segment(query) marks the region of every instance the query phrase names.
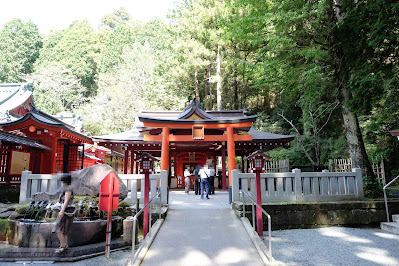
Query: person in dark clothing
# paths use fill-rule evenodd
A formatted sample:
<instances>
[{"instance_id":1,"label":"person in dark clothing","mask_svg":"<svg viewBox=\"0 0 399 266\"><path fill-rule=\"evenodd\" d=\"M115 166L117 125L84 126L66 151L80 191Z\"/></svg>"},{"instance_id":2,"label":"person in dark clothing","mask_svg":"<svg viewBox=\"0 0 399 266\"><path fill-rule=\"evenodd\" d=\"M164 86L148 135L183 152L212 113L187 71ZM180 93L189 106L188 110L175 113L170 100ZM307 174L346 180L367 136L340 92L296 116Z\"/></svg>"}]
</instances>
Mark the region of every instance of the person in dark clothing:
<instances>
[{"instance_id":1,"label":"person in dark clothing","mask_svg":"<svg viewBox=\"0 0 399 266\"><path fill-rule=\"evenodd\" d=\"M75 214L76 209L73 205L74 194L73 193L73 189L71 185L71 174L65 174L60 178L64 185L61 189L61 194L59 198L60 209L58 215L56 219L54 228L53 228L52 232L57 234L60 242L60 247L54 251L56 253L61 253L68 249L68 233L71 229Z\"/></svg>"},{"instance_id":2,"label":"person in dark clothing","mask_svg":"<svg viewBox=\"0 0 399 266\"><path fill-rule=\"evenodd\" d=\"M199 195L200 193L199 186L200 188L200 174L199 176L200 167L201 166L197 165L195 170L194 171L194 189L195 195Z\"/></svg>"},{"instance_id":3,"label":"person in dark clothing","mask_svg":"<svg viewBox=\"0 0 399 266\"><path fill-rule=\"evenodd\" d=\"M215 168L214 170L213 165L210 165L209 168L209 185L210 189L209 194L210 194L214 195L215 193L214 179L215 177Z\"/></svg>"},{"instance_id":4,"label":"person in dark clothing","mask_svg":"<svg viewBox=\"0 0 399 266\"><path fill-rule=\"evenodd\" d=\"M218 177L217 175L218 181L218 188L221 189L222 187L222 172L220 171L218 171Z\"/></svg>"}]
</instances>

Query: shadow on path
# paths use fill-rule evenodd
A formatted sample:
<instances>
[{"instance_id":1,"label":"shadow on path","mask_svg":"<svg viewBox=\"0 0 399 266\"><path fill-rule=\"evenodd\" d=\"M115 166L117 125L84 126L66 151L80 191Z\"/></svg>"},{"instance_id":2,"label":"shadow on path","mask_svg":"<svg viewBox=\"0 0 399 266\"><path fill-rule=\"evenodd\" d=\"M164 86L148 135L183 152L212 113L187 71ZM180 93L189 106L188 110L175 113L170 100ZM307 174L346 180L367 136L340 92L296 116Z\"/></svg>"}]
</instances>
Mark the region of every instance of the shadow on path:
<instances>
[{"instance_id":1,"label":"shadow on path","mask_svg":"<svg viewBox=\"0 0 399 266\"><path fill-rule=\"evenodd\" d=\"M141 265L255 265L263 265L262 261L239 219L235 216L228 203L228 196L227 192L218 192L214 195L210 195L210 199L201 200L200 196L193 194L187 195L179 191L174 191L170 193L170 208L165 221L143 261Z\"/></svg>"}]
</instances>

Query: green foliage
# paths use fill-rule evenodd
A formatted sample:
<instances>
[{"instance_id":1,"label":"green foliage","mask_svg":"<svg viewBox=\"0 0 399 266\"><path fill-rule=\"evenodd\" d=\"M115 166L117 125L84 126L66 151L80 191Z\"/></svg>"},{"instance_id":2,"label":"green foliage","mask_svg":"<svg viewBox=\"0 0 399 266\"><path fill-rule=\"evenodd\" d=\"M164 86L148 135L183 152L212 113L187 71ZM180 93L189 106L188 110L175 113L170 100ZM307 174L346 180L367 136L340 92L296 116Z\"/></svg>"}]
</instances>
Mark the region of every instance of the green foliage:
<instances>
[{"instance_id":1,"label":"green foliage","mask_svg":"<svg viewBox=\"0 0 399 266\"><path fill-rule=\"evenodd\" d=\"M78 77L73 74L71 70L56 62L51 62L45 66L38 66L34 73L26 76L26 79L33 83L35 101L35 105L41 110L54 115L66 111L73 111L75 108L79 108L84 101L84 97L85 89L82 85Z\"/></svg>"},{"instance_id":2,"label":"green foliage","mask_svg":"<svg viewBox=\"0 0 399 266\"><path fill-rule=\"evenodd\" d=\"M257 114L258 116L256 122L254 122L253 126L258 130L262 131L267 132L278 134L282 134L284 133L281 125L281 121L272 121L272 120L268 114L265 112L263 111Z\"/></svg>"},{"instance_id":3,"label":"green foliage","mask_svg":"<svg viewBox=\"0 0 399 266\"><path fill-rule=\"evenodd\" d=\"M126 25L121 25L112 31L108 36L105 42L104 48L101 53L101 68L100 66L101 72L112 71L117 65L121 63L122 59L121 57L122 55L123 49L135 42L136 35L135 31L130 27Z\"/></svg>"},{"instance_id":4,"label":"green foliage","mask_svg":"<svg viewBox=\"0 0 399 266\"><path fill-rule=\"evenodd\" d=\"M8 219L0 219L0 235L4 235L9 233L11 232L9 224Z\"/></svg>"},{"instance_id":5,"label":"green foliage","mask_svg":"<svg viewBox=\"0 0 399 266\"><path fill-rule=\"evenodd\" d=\"M383 187L382 183L379 183L376 179L372 179L367 177L363 177L363 184L364 192L364 196L368 198L377 198L383 196Z\"/></svg>"},{"instance_id":6,"label":"green foliage","mask_svg":"<svg viewBox=\"0 0 399 266\"><path fill-rule=\"evenodd\" d=\"M258 129L280 134L294 134L291 126L278 115L283 113L297 128L307 152L315 157L315 142L319 144L320 165L327 165L328 159L349 157L349 149L345 135L341 105L329 117L329 111L313 116L318 110L336 101L348 107L358 117L369 158L384 158L388 179L399 174L399 143L388 131L399 128L398 49L399 2L391 0L359 1L342 0L340 6L342 19L338 24L333 4L337 1L321 0L317 1L297 0L292 1L224 0L195 0L179 2L170 15L170 23L157 19L144 23L136 21L122 8L102 18L100 32L94 32L87 21L75 21L67 29L55 32L42 41L35 25L16 19L7 24L0 32L0 82L33 81L36 105L42 110L53 114L66 110L73 110L83 115L87 135L110 134L130 129L134 122L134 117L140 109L165 110L181 110L187 101L198 96L206 109L216 109L216 92L218 81L221 87L223 109L249 108L247 113L260 115L254 126ZM291 147L269 151L274 158L289 158L292 166L309 164L297 141L293 141ZM220 54L221 76L219 80L216 74L216 54ZM342 86L348 89L350 98L346 101L341 98ZM314 128L323 128L315 138Z\"/></svg>"},{"instance_id":7,"label":"green foliage","mask_svg":"<svg viewBox=\"0 0 399 266\"><path fill-rule=\"evenodd\" d=\"M97 57L96 53L98 52L98 35L94 33L88 21L84 20L82 21L77 21L71 24L68 29L54 33L44 42L43 47L40 51L40 56L35 64L35 69L44 68L56 62L57 63L68 69L80 80L81 84L85 89L84 94L87 97L92 95L95 91L97 87L96 81L97 69Z\"/></svg>"},{"instance_id":8,"label":"green foliage","mask_svg":"<svg viewBox=\"0 0 399 266\"><path fill-rule=\"evenodd\" d=\"M27 74L33 72L33 66L39 55L39 51L42 45L42 41L37 28L32 21L24 22L20 19L14 19L4 26L0 33L0 82L19 82L23 81L22 76L23 74Z\"/></svg>"}]
</instances>

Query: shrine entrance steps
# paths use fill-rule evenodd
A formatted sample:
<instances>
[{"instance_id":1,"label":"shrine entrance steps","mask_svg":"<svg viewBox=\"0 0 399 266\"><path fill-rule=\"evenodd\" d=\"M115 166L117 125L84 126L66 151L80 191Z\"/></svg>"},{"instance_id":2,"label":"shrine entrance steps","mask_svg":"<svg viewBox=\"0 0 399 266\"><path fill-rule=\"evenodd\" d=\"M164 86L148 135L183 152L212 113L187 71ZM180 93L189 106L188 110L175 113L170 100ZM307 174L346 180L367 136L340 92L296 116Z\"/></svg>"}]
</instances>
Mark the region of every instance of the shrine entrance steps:
<instances>
[{"instance_id":1,"label":"shrine entrance steps","mask_svg":"<svg viewBox=\"0 0 399 266\"><path fill-rule=\"evenodd\" d=\"M260 265L264 265L255 247L241 222L235 215L228 202L228 192L218 191L208 199L202 199L190 191L189 195L185 194L184 191L170 191L169 198L169 210L166 218L155 239L144 258L141 265L249 265L253 266Z\"/></svg>"}]
</instances>

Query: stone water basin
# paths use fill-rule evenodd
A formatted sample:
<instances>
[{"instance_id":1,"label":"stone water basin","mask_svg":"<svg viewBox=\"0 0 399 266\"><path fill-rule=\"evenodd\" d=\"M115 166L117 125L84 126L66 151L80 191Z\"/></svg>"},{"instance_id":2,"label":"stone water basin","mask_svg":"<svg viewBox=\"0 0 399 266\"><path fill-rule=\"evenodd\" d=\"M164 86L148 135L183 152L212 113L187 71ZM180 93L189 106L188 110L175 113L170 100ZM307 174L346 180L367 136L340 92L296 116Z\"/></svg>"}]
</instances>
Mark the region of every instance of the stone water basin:
<instances>
[{"instance_id":1,"label":"stone water basin","mask_svg":"<svg viewBox=\"0 0 399 266\"><path fill-rule=\"evenodd\" d=\"M25 219L22 217L12 217L8 219L11 232L8 238L9 244L21 247L59 247L59 241L57 235L51 232L56 222L40 222L30 219ZM79 220L75 218L68 236L68 245L72 247L102 242L104 242L106 237L106 229L107 221L101 219L91 220L87 219L83 220ZM112 218L112 238L119 238L123 233L123 218L116 216Z\"/></svg>"}]
</instances>

